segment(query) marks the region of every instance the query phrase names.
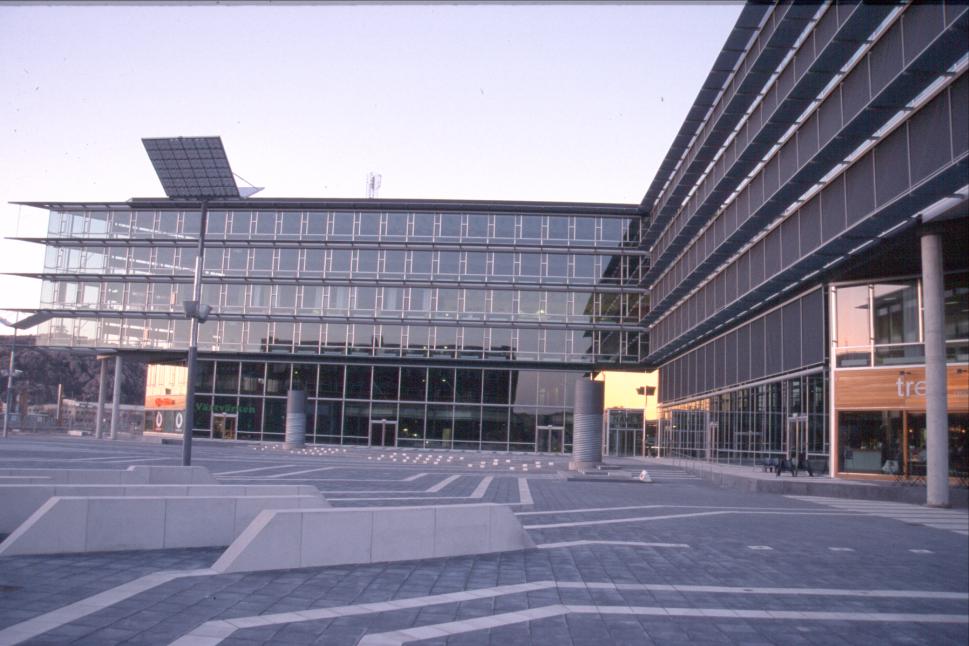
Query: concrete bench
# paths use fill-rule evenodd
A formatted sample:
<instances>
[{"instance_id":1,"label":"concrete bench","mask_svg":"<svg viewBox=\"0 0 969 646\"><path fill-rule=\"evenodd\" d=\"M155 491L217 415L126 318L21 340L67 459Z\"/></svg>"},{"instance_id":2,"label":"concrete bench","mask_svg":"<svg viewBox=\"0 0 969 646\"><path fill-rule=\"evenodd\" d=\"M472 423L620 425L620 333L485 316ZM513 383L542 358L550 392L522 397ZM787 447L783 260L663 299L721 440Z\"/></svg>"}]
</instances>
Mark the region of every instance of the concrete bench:
<instances>
[{"instance_id":1,"label":"concrete bench","mask_svg":"<svg viewBox=\"0 0 969 646\"><path fill-rule=\"evenodd\" d=\"M198 485L138 484L134 485L106 484L0 484L0 535L12 532L48 500L53 497L117 497L144 496L161 497L184 496L269 496L292 495L319 495L318 489L310 485L267 484L263 485Z\"/></svg>"},{"instance_id":2,"label":"concrete bench","mask_svg":"<svg viewBox=\"0 0 969 646\"><path fill-rule=\"evenodd\" d=\"M526 549L535 546L509 507L489 503L479 504L412 507L378 507L307 510L271 510L260 513L213 565L213 569L222 572L240 572L410 560Z\"/></svg>"},{"instance_id":3,"label":"concrete bench","mask_svg":"<svg viewBox=\"0 0 969 646\"><path fill-rule=\"evenodd\" d=\"M76 469L14 468L0 469L0 477L48 477L53 483L62 484L217 484L217 481L205 467L195 466L158 466L136 465L123 470L119 469Z\"/></svg>"},{"instance_id":4,"label":"concrete bench","mask_svg":"<svg viewBox=\"0 0 969 646\"><path fill-rule=\"evenodd\" d=\"M0 544L0 556L132 550L143 550L225 546L230 544L260 512L269 509L313 509L329 506L319 494L282 496L182 496L170 497L148 496L112 497L52 497Z\"/></svg>"}]
</instances>

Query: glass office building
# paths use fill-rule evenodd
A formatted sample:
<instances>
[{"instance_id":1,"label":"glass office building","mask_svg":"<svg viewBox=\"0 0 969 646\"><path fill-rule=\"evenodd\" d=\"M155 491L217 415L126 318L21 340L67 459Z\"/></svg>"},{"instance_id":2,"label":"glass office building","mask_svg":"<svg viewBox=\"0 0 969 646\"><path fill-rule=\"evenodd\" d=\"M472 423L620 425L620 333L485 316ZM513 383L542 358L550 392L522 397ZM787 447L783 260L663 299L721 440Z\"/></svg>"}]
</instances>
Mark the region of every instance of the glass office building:
<instances>
[{"instance_id":1,"label":"glass office building","mask_svg":"<svg viewBox=\"0 0 969 646\"><path fill-rule=\"evenodd\" d=\"M572 397L575 380L604 367L636 369L647 349L639 322L647 303L640 283L644 253L640 246L641 217L636 206L591 204L247 199L208 204L200 301L213 307L209 320L200 326L194 433L200 437L275 441L283 438L287 390L304 389L309 399L308 438L315 442L565 452L570 446ZM39 344L103 351L113 349L158 359L147 379L148 430L176 431L176 412L184 405L184 373L163 369L163 361L183 361L190 334L182 303L191 298L200 227L200 210L176 202L134 200L115 204L33 204L50 210L41 308L58 315L39 329Z\"/></svg>"},{"instance_id":2,"label":"glass office building","mask_svg":"<svg viewBox=\"0 0 969 646\"><path fill-rule=\"evenodd\" d=\"M281 440L285 393L294 386L306 389L312 405L311 438L324 442L561 451L570 446L573 383L598 369L659 370L659 453L745 464L801 453L829 472L881 477L919 476L927 434L940 446L948 413L948 463L959 474L969 473L969 353L969 6L964 2L890 4L817 2L746 4L639 205L447 201L239 199L230 176L228 198L210 200L200 300L215 312L201 328L196 432L203 436ZM190 327L180 304L190 298L200 226L199 201L185 200L185 177L168 199L110 204L32 204L51 211L45 272L42 312L56 317L41 328L42 344L153 354L159 363L183 360ZM178 377L159 370L148 377L155 429L178 423ZM928 393L930 373L947 391ZM155 164L164 183L175 167Z\"/></svg>"},{"instance_id":3,"label":"glass office building","mask_svg":"<svg viewBox=\"0 0 969 646\"><path fill-rule=\"evenodd\" d=\"M652 304L644 319L651 341L645 364L660 367L661 444L668 454L745 465L802 453L829 473L888 478L925 476L928 312L943 322L939 368L947 374L948 460L951 475L964 479L969 473L966 411L969 406L969 295L965 286L969 269L969 158L969 9L964 2L897 5L834 3L747 5L642 203L650 217L645 236L651 259L644 275ZM942 286L931 308L923 293L925 274Z\"/></svg>"}]
</instances>

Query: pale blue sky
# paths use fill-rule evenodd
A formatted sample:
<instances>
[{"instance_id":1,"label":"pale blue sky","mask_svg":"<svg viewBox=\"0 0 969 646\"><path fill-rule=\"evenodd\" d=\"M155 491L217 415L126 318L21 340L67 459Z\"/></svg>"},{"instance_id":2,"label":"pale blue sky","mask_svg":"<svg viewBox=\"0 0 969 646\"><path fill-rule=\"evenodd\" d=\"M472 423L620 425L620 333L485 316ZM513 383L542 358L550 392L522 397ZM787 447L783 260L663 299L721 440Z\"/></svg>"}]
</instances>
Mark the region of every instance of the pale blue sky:
<instances>
[{"instance_id":1,"label":"pale blue sky","mask_svg":"<svg viewBox=\"0 0 969 646\"><path fill-rule=\"evenodd\" d=\"M639 203L741 9L741 4L648 4L629 5L169 6L0 6L0 236L44 234L46 212L7 204L13 200L116 200L164 194L139 140L144 136L221 135L235 173L266 189L261 197L364 197L367 172L383 174L380 197L516 199ZM0 242L0 272L42 270L40 247L5 241ZM0 275L1 307L36 307L40 284Z\"/></svg>"}]
</instances>

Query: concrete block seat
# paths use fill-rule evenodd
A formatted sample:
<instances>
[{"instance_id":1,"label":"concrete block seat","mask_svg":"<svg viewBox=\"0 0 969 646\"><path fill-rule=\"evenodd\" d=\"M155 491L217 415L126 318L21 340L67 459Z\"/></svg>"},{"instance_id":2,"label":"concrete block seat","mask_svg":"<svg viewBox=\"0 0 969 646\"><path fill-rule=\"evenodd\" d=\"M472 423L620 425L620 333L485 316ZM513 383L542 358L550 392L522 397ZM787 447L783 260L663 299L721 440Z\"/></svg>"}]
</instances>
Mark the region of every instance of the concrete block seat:
<instances>
[{"instance_id":1,"label":"concrete block seat","mask_svg":"<svg viewBox=\"0 0 969 646\"><path fill-rule=\"evenodd\" d=\"M48 480L42 483L22 484L6 484L0 481L0 534L9 534L24 522L48 500L54 497L169 497L182 496L198 497L293 496L319 496L318 490L310 485L272 484L248 485L194 484L53 484Z\"/></svg>"},{"instance_id":2,"label":"concrete block seat","mask_svg":"<svg viewBox=\"0 0 969 646\"><path fill-rule=\"evenodd\" d=\"M44 477L57 484L217 484L218 482L204 466L161 466L135 465L123 470L119 469L75 469L45 468L8 468L0 469L0 477Z\"/></svg>"},{"instance_id":3,"label":"concrete block seat","mask_svg":"<svg viewBox=\"0 0 969 646\"><path fill-rule=\"evenodd\" d=\"M509 507L491 503L478 504L402 507L380 507L284 510L270 510L260 513L214 564L213 569L222 572L240 572L424 559L527 549L535 546Z\"/></svg>"},{"instance_id":4,"label":"concrete block seat","mask_svg":"<svg viewBox=\"0 0 969 646\"><path fill-rule=\"evenodd\" d=\"M53 497L48 500L0 544L0 556L130 550L142 550L224 546L230 544L260 512L269 509L315 509L329 506L318 492L314 495L236 496L159 496Z\"/></svg>"}]
</instances>

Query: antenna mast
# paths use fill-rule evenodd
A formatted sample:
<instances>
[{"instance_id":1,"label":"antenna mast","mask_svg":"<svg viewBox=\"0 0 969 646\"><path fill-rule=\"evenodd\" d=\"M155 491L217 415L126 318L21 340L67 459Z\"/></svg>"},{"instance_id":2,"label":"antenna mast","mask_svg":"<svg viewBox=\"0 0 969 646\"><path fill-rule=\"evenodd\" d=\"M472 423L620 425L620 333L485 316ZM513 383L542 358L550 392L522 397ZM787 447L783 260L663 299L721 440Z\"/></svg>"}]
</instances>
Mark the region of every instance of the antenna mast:
<instances>
[{"instance_id":1,"label":"antenna mast","mask_svg":"<svg viewBox=\"0 0 969 646\"><path fill-rule=\"evenodd\" d=\"M378 197L379 189L380 189L382 176L381 175L370 172L367 177L367 189L366 193L368 199L373 199Z\"/></svg>"}]
</instances>

